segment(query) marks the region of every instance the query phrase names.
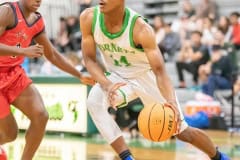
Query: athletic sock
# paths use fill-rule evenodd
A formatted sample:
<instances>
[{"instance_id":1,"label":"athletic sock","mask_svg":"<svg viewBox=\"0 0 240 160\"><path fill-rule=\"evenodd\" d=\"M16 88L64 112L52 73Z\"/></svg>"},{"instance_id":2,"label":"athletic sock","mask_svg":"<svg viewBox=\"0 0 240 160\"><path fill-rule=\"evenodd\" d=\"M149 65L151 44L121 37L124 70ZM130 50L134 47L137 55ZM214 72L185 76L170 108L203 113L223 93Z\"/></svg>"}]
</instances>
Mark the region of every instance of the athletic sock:
<instances>
[{"instance_id":1,"label":"athletic sock","mask_svg":"<svg viewBox=\"0 0 240 160\"><path fill-rule=\"evenodd\" d=\"M132 155L129 150L127 150L123 151L123 152L119 154L119 156L121 159L122 160L134 160L132 156Z\"/></svg>"},{"instance_id":2,"label":"athletic sock","mask_svg":"<svg viewBox=\"0 0 240 160\"><path fill-rule=\"evenodd\" d=\"M219 151L217 149L216 155L215 156L210 159L212 160L221 160L221 155Z\"/></svg>"}]
</instances>

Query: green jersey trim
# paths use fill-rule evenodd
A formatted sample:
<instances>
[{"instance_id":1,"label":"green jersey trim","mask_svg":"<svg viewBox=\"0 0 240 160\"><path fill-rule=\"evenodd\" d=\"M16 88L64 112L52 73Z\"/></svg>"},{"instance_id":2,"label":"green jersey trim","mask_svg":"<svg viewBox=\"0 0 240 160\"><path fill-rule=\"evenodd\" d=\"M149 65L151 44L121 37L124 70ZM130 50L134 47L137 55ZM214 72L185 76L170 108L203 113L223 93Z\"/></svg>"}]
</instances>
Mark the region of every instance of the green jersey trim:
<instances>
[{"instance_id":1,"label":"green jersey trim","mask_svg":"<svg viewBox=\"0 0 240 160\"><path fill-rule=\"evenodd\" d=\"M104 72L105 76L110 76L111 74L111 72L106 71Z\"/></svg>"},{"instance_id":2,"label":"green jersey trim","mask_svg":"<svg viewBox=\"0 0 240 160\"><path fill-rule=\"evenodd\" d=\"M124 32L128 25L128 21L130 16L130 10L129 12L128 8L125 9L125 14L124 21L122 26L121 31L120 31L116 33L110 33L108 32L104 22L104 14L102 13L101 12L99 17L100 19L100 27L105 36L106 36L111 39L114 39L120 37Z\"/></svg>"},{"instance_id":3,"label":"green jersey trim","mask_svg":"<svg viewBox=\"0 0 240 160\"><path fill-rule=\"evenodd\" d=\"M98 7L96 7L98 6L94 7L94 13L92 27L92 35L93 33L94 35L95 29L97 18Z\"/></svg>"},{"instance_id":4,"label":"green jersey trim","mask_svg":"<svg viewBox=\"0 0 240 160\"><path fill-rule=\"evenodd\" d=\"M144 52L144 49L142 48L137 48L134 43L133 38L133 31L136 21L138 17L142 17L139 15L135 15L132 20L131 22L129 34L130 39L130 43L131 47L132 47L142 52Z\"/></svg>"},{"instance_id":5,"label":"green jersey trim","mask_svg":"<svg viewBox=\"0 0 240 160\"><path fill-rule=\"evenodd\" d=\"M128 105L127 98L125 97L127 97L125 93L120 89L118 89L122 95L124 99L124 102L116 107L120 108L124 107Z\"/></svg>"}]
</instances>

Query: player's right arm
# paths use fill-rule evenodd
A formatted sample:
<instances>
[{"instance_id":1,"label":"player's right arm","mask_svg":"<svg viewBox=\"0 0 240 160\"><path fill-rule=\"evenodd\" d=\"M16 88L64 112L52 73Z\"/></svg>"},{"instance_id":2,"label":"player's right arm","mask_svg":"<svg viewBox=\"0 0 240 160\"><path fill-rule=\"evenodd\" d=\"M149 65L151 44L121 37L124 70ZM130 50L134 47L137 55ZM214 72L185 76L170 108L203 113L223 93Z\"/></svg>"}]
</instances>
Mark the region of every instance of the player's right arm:
<instances>
[{"instance_id":1,"label":"player's right arm","mask_svg":"<svg viewBox=\"0 0 240 160\"><path fill-rule=\"evenodd\" d=\"M96 43L95 43L92 31L93 12L93 8L89 8L84 11L80 16L80 26L82 34L82 49L84 61L87 69L95 81L97 81L101 86L107 93L108 95L108 99L111 105L115 108L114 103L115 102L116 90L122 86L126 84L124 83L114 83L109 80L105 75L103 70L98 63L96 57Z\"/></svg>"},{"instance_id":2,"label":"player's right arm","mask_svg":"<svg viewBox=\"0 0 240 160\"><path fill-rule=\"evenodd\" d=\"M17 48L17 46L10 46L0 43L0 56L19 56L36 57L40 57L43 53L43 47L39 45L32 46L28 48ZM10 6L6 4L7 5L0 6L0 36L2 36L8 27L9 27L13 26L15 22L14 15L13 11Z\"/></svg>"},{"instance_id":3,"label":"player's right arm","mask_svg":"<svg viewBox=\"0 0 240 160\"><path fill-rule=\"evenodd\" d=\"M5 4L5 5L0 6L0 36L4 33L7 27L13 26L14 22L15 22L14 17L13 11L9 5Z\"/></svg>"},{"instance_id":4,"label":"player's right arm","mask_svg":"<svg viewBox=\"0 0 240 160\"><path fill-rule=\"evenodd\" d=\"M96 46L91 28L92 28L93 14L93 8L88 8L90 9L86 9L80 16L80 26L82 34L82 48L83 56L86 67L88 71L95 80L100 84L103 89L107 90L108 86L109 86L113 83L111 81L107 79L105 75L103 70L98 63L96 57Z\"/></svg>"}]
</instances>

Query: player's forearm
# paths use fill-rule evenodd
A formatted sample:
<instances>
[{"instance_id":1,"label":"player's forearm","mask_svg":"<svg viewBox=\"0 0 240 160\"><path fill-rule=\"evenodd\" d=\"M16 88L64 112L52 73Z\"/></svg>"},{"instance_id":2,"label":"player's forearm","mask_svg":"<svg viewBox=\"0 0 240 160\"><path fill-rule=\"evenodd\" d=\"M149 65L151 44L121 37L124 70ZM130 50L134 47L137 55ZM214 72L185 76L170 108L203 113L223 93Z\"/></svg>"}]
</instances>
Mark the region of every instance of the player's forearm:
<instances>
[{"instance_id":1,"label":"player's forearm","mask_svg":"<svg viewBox=\"0 0 240 160\"><path fill-rule=\"evenodd\" d=\"M16 47L10 46L3 44L0 43L0 56L17 56L22 55L22 49Z\"/></svg>"},{"instance_id":2,"label":"player's forearm","mask_svg":"<svg viewBox=\"0 0 240 160\"><path fill-rule=\"evenodd\" d=\"M162 95L168 103L169 102L175 103L176 101L176 99L175 92L170 79L168 76L169 75L163 74L159 75L157 75L157 81L158 87Z\"/></svg>"},{"instance_id":3,"label":"player's forearm","mask_svg":"<svg viewBox=\"0 0 240 160\"><path fill-rule=\"evenodd\" d=\"M89 73L90 73L94 80L95 80L105 89L106 89L105 86L107 86L111 83L112 83L111 81L107 79L105 75L103 70L97 62L89 58L85 58L87 57L84 58L86 67Z\"/></svg>"},{"instance_id":4,"label":"player's forearm","mask_svg":"<svg viewBox=\"0 0 240 160\"><path fill-rule=\"evenodd\" d=\"M70 65L70 62L68 60L59 53L54 53L56 54L52 54L51 57L47 57L47 58L49 61L60 69L78 78L82 77L81 76L80 70L79 72L71 63Z\"/></svg>"}]
</instances>

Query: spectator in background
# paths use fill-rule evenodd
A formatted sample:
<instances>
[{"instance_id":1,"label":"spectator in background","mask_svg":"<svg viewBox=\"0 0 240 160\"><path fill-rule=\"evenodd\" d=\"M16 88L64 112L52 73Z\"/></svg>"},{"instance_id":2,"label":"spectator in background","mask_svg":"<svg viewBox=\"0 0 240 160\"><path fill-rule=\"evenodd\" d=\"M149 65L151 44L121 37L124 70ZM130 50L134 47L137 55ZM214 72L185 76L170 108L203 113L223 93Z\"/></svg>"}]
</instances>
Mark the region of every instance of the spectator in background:
<instances>
[{"instance_id":1,"label":"spectator in background","mask_svg":"<svg viewBox=\"0 0 240 160\"><path fill-rule=\"evenodd\" d=\"M177 70L178 74L178 77L180 82L179 87L181 88L185 88L186 86L184 79L183 71L185 70L189 72L193 75L193 80L196 86L198 82L198 69L200 65L204 64L209 60L209 56L208 49L206 46L202 45L201 40L202 35L201 32L197 31L195 31L191 33L191 45L187 44L183 44L183 49L182 47L181 52L179 58L176 63ZM184 55L184 56L181 55L185 54ZM186 51L187 53L184 52Z\"/></svg>"},{"instance_id":2,"label":"spectator in background","mask_svg":"<svg viewBox=\"0 0 240 160\"><path fill-rule=\"evenodd\" d=\"M231 38L232 32L232 27L230 25L230 19L229 21L228 17L225 16L221 16L218 22L218 25L217 26L220 31L224 34L224 42L229 42Z\"/></svg>"},{"instance_id":3,"label":"spectator in background","mask_svg":"<svg viewBox=\"0 0 240 160\"><path fill-rule=\"evenodd\" d=\"M214 35L214 40L213 44L216 45L220 45L224 51L225 51L227 56L228 56L231 61L234 70L237 70L237 63L238 63L237 59L237 55L235 47L230 41L225 41L225 37L223 32L221 30L217 30L215 34Z\"/></svg>"},{"instance_id":4,"label":"spectator in background","mask_svg":"<svg viewBox=\"0 0 240 160\"><path fill-rule=\"evenodd\" d=\"M184 40L183 46L182 46L178 56L178 61L187 63L191 62L191 58L190 57L193 53L193 51L190 41L186 40L185 42Z\"/></svg>"},{"instance_id":5,"label":"spectator in background","mask_svg":"<svg viewBox=\"0 0 240 160\"><path fill-rule=\"evenodd\" d=\"M211 62L209 61L205 64L203 64L199 66L198 73L198 81L200 85L205 84L207 82L209 75L211 71Z\"/></svg>"},{"instance_id":6,"label":"spectator in background","mask_svg":"<svg viewBox=\"0 0 240 160\"><path fill-rule=\"evenodd\" d=\"M70 40L71 46L70 44L71 48L71 51L76 51L80 49L81 39L80 26L78 18L75 16L69 16L66 21L67 23L67 30L69 35L68 35Z\"/></svg>"},{"instance_id":7,"label":"spectator in background","mask_svg":"<svg viewBox=\"0 0 240 160\"><path fill-rule=\"evenodd\" d=\"M191 0L183 0L181 7L182 9L179 13L180 16L185 15L186 15L187 18L192 18L190 17L195 16L196 12L191 2L189 1Z\"/></svg>"},{"instance_id":8,"label":"spectator in background","mask_svg":"<svg viewBox=\"0 0 240 160\"><path fill-rule=\"evenodd\" d=\"M231 83L232 65L230 60L227 56L223 55L223 53L222 49L220 45L213 45L212 49L211 60L207 65L209 65L206 67L210 67L206 70L207 75L208 74L210 75L207 77L207 81L202 85L202 92L213 97L214 93L214 91L224 89L231 89Z\"/></svg>"},{"instance_id":9,"label":"spectator in background","mask_svg":"<svg viewBox=\"0 0 240 160\"><path fill-rule=\"evenodd\" d=\"M65 53L71 51L77 51L80 49L81 37L79 22L77 17L73 16L70 16L66 18L61 17L60 20L60 26L59 30L57 34L57 39L56 37L55 43L61 53Z\"/></svg>"},{"instance_id":10,"label":"spectator in background","mask_svg":"<svg viewBox=\"0 0 240 160\"><path fill-rule=\"evenodd\" d=\"M82 60L76 53L72 52L68 52L66 55L66 57L69 61L77 70L82 71L83 71L84 67L82 63Z\"/></svg>"},{"instance_id":11,"label":"spectator in background","mask_svg":"<svg viewBox=\"0 0 240 160\"><path fill-rule=\"evenodd\" d=\"M79 31L80 27L78 18L75 16L69 16L69 18L68 16L66 20L67 24L67 29L69 33L69 34L73 34Z\"/></svg>"},{"instance_id":12,"label":"spectator in background","mask_svg":"<svg viewBox=\"0 0 240 160\"><path fill-rule=\"evenodd\" d=\"M200 18L205 18L207 17L211 19L216 20L218 17L217 5L215 1L216 0L201 0L199 4L198 4L196 9L197 17Z\"/></svg>"},{"instance_id":13,"label":"spectator in background","mask_svg":"<svg viewBox=\"0 0 240 160\"><path fill-rule=\"evenodd\" d=\"M240 49L240 24L239 20L240 14L237 12L233 12L232 14L231 12L230 19L233 29L232 36L231 42L232 40L232 42L239 51Z\"/></svg>"},{"instance_id":14,"label":"spectator in background","mask_svg":"<svg viewBox=\"0 0 240 160\"><path fill-rule=\"evenodd\" d=\"M80 15L86 8L89 8L91 6L92 0L76 0L76 3L80 5L79 9L80 7L79 11Z\"/></svg>"},{"instance_id":15,"label":"spectator in background","mask_svg":"<svg viewBox=\"0 0 240 160\"><path fill-rule=\"evenodd\" d=\"M204 45L212 45L212 44L214 40L214 34L217 30L217 29L213 24L213 20L207 17L203 19L203 25L202 36L202 40L201 40Z\"/></svg>"},{"instance_id":16,"label":"spectator in background","mask_svg":"<svg viewBox=\"0 0 240 160\"><path fill-rule=\"evenodd\" d=\"M68 50L70 49L68 48L72 48L71 45L69 37L69 33L68 32L66 19L64 17L60 17L59 21L60 21L59 29L57 33L57 37L55 41L55 44L58 48L61 53L63 53Z\"/></svg>"},{"instance_id":17,"label":"spectator in background","mask_svg":"<svg viewBox=\"0 0 240 160\"><path fill-rule=\"evenodd\" d=\"M177 14L179 14L179 18L174 20L171 26L172 31L178 33L180 37L181 41L182 42L186 40L186 39L190 39L191 32L198 29L195 28L199 27L196 25L196 21L197 21L195 14L194 16L195 10L194 11L191 4L189 0L185 0L187 1L183 1L183 11L181 11ZM192 9L190 9L191 7Z\"/></svg>"},{"instance_id":18,"label":"spectator in background","mask_svg":"<svg viewBox=\"0 0 240 160\"><path fill-rule=\"evenodd\" d=\"M202 32L204 28L204 18L196 18L195 25L196 23L195 27L196 26L195 32L196 31Z\"/></svg>"},{"instance_id":19,"label":"spectator in background","mask_svg":"<svg viewBox=\"0 0 240 160\"><path fill-rule=\"evenodd\" d=\"M164 38L165 34L164 27L164 23L165 25L163 18L160 16L155 16L154 19L153 25L155 32L156 36L156 40L157 44L160 44Z\"/></svg>"},{"instance_id":20,"label":"spectator in background","mask_svg":"<svg viewBox=\"0 0 240 160\"><path fill-rule=\"evenodd\" d=\"M187 15L183 14L181 14L179 19L175 19L172 23L171 28L172 31L179 34L181 41L184 41L188 36L189 18L188 20Z\"/></svg>"},{"instance_id":21,"label":"spectator in background","mask_svg":"<svg viewBox=\"0 0 240 160\"><path fill-rule=\"evenodd\" d=\"M159 47L161 51L161 53L162 53L165 60L165 61L170 60L170 61L174 59L174 57L178 51L179 51L181 47L181 43L180 36L176 33L171 30L171 23L169 23L164 25L165 36L163 40L159 45Z\"/></svg>"}]
</instances>

